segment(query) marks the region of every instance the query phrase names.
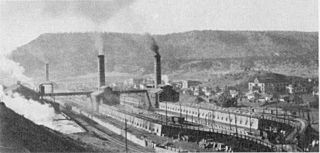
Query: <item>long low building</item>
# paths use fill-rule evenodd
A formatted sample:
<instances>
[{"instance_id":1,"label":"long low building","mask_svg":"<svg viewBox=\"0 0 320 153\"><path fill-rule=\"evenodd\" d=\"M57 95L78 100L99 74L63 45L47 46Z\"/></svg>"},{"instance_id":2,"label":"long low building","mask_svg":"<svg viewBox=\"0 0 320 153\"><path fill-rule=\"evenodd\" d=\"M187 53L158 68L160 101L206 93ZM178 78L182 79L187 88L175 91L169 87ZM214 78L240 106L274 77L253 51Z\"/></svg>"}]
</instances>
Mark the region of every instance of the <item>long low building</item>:
<instances>
[{"instance_id":1,"label":"long low building","mask_svg":"<svg viewBox=\"0 0 320 153\"><path fill-rule=\"evenodd\" d=\"M158 105L161 110L165 110L177 113L180 113L185 116L188 116L196 118L217 122L234 125L234 126L243 127L251 129L258 129L259 127L259 119L257 118L252 117L249 115L243 115L233 112L229 112L224 110L214 109L216 110L205 108L197 107L185 105L178 103L166 102L162 102Z\"/></svg>"},{"instance_id":2,"label":"long low building","mask_svg":"<svg viewBox=\"0 0 320 153\"><path fill-rule=\"evenodd\" d=\"M160 121L153 120L155 121L149 121L140 117L136 117L135 115L131 115L127 112L123 112L119 110L115 107L102 104L100 108L100 113L111 117L123 122L127 122L129 124L127 125L133 126L137 128L145 130L151 133L155 133L157 135L161 136L162 132L162 126L160 123L156 123Z\"/></svg>"}]
</instances>

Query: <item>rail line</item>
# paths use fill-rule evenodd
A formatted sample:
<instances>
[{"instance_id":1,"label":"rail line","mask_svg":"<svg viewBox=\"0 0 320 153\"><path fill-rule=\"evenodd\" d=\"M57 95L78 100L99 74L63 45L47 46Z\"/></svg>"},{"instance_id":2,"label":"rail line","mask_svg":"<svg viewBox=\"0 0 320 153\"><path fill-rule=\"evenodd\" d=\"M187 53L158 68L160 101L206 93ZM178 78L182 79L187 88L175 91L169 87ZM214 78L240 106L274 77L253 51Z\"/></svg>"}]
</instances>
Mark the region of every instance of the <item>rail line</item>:
<instances>
[{"instance_id":1,"label":"rail line","mask_svg":"<svg viewBox=\"0 0 320 153\"><path fill-rule=\"evenodd\" d=\"M117 135L111 131L99 126L100 125L90 119L82 115L74 114L75 113L64 112L68 114L68 116L71 116L73 120L74 120L79 124L83 126L87 131L94 133L96 137L103 140L107 140L111 142L120 147L121 147L125 148L126 144L120 139L125 139ZM127 145L129 152L151 152L152 150L140 147L134 146L135 144L131 143L133 142L128 141L128 145Z\"/></svg>"}]
</instances>

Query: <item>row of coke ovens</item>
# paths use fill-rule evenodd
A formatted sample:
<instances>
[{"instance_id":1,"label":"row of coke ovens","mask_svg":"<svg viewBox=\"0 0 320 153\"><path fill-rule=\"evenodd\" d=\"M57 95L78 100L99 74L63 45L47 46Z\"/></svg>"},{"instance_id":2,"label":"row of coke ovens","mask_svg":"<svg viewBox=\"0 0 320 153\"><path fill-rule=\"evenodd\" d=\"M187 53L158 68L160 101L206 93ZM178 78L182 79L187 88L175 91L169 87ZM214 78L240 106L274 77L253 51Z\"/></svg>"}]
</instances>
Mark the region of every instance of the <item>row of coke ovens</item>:
<instances>
[{"instance_id":1,"label":"row of coke ovens","mask_svg":"<svg viewBox=\"0 0 320 153\"><path fill-rule=\"evenodd\" d=\"M138 117L132 114L130 114L127 112L123 112L119 110L115 107L103 104L101 104L100 107L99 113L110 117L122 122L127 122L128 126L133 126L133 127L147 131L151 133L153 133L159 136L161 136L162 132L162 125L159 123L154 122L156 121L151 121L151 119L149 119Z\"/></svg>"},{"instance_id":2,"label":"row of coke ovens","mask_svg":"<svg viewBox=\"0 0 320 153\"><path fill-rule=\"evenodd\" d=\"M175 126L171 124L166 124L160 121L146 117L140 116L137 114L131 114L127 112L123 112L119 110L115 107L103 104L102 104L99 112L104 115L111 117L119 121L123 122L127 121L128 126L132 126L136 128L144 130L148 132L153 133L159 136L161 136L167 132L163 131L169 127L166 126ZM213 128L217 130L224 131L228 131L229 133L233 133L237 132L239 134L244 135L248 135L249 129L246 125L241 124L242 122L233 122L233 124L238 123L237 126L230 126L230 120L229 122L224 119L229 116L232 120L242 120L245 122L250 122L245 120L245 116L237 116L233 114L227 114L220 112L213 113L211 116L211 123L206 121L208 120L203 117L197 119L197 115L191 111L191 116L185 116L186 120L201 124L210 123L210 128ZM256 134L257 136L258 132L258 120L252 117L252 128L251 132ZM163 108L162 102L158 108ZM167 105L168 111L173 111L169 109L169 105ZM184 108L188 110L193 110L186 107ZM215 116L216 120L212 119L213 116ZM187 127L196 129L195 127L191 127ZM208 115L210 119L210 116L208 111ZM202 128L198 130L202 130Z\"/></svg>"},{"instance_id":3,"label":"row of coke ovens","mask_svg":"<svg viewBox=\"0 0 320 153\"><path fill-rule=\"evenodd\" d=\"M258 136L261 135L260 131L262 125L261 120L253 115L244 114L236 113L231 110L228 111L219 109L211 109L192 106L184 105L180 105L179 103L161 102L159 104L159 109L163 111L167 111L177 116L181 115L185 120L203 125L207 125L208 128L212 128L216 130L227 131L231 133L237 133L241 135L254 135ZM173 126L172 124L168 125L164 123L159 120L151 118L137 114L119 111L116 107L111 106L102 104L99 112L106 115L123 122L127 121L128 125L153 133L159 136L163 135L168 127L166 126Z\"/></svg>"},{"instance_id":4,"label":"row of coke ovens","mask_svg":"<svg viewBox=\"0 0 320 153\"><path fill-rule=\"evenodd\" d=\"M181 114L188 120L192 119L194 123L195 122L200 122L197 120L203 120L205 121L218 123L227 124L234 126L257 130L259 127L259 119L255 118L250 115L242 115L238 113L235 113L231 111L227 111L216 109L215 110L206 108L194 107L196 106L180 105L179 103L161 102L159 104L159 108L162 110L172 112L179 114Z\"/></svg>"}]
</instances>

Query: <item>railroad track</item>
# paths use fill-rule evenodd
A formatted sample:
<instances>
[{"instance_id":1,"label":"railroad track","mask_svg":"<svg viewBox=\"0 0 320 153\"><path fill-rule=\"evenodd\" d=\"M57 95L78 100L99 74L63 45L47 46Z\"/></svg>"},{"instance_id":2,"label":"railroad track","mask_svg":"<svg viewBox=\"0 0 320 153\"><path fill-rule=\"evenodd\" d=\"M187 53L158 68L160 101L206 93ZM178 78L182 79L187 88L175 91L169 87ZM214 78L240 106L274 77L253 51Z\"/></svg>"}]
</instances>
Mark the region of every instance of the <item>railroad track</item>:
<instances>
[{"instance_id":1,"label":"railroad track","mask_svg":"<svg viewBox=\"0 0 320 153\"><path fill-rule=\"evenodd\" d=\"M108 130L90 119L82 115L75 114L66 112L68 115L69 116L84 128L89 132L91 132L97 137L102 140L107 140L111 142L120 147L121 147L125 148L126 144L125 145L125 140L123 137L116 134L109 130ZM136 145L129 141L127 146L129 152L154 152L150 149L144 148Z\"/></svg>"}]
</instances>

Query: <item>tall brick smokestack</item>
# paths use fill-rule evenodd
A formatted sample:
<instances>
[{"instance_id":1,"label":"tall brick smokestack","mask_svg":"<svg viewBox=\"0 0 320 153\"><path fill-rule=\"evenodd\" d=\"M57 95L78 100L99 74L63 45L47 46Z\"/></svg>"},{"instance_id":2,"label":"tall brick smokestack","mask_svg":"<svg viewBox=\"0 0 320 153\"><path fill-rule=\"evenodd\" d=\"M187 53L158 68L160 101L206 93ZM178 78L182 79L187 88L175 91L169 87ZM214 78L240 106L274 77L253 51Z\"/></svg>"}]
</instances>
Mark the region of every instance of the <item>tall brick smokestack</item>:
<instances>
[{"instance_id":1,"label":"tall brick smokestack","mask_svg":"<svg viewBox=\"0 0 320 153\"><path fill-rule=\"evenodd\" d=\"M157 88L160 83L161 85L161 58L160 54L157 54L153 57L155 57L154 64L155 81L155 88Z\"/></svg>"},{"instance_id":2,"label":"tall brick smokestack","mask_svg":"<svg viewBox=\"0 0 320 153\"><path fill-rule=\"evenodd\" d=\"M45 65L45 69L46 75L45 73L46 77L46 81L49 81L49 63L46 63Z\"/></svg>"},{"instance_id":3,"label":"tall brick smokestack","mask_svg":"<svg viewBox=\"0 0 320 153\"><path fill-rule=\"evenodd\" d=\"M97 50L98 54L98 69L99 75L98 73L99 80L99 84L98 86L100 87L105 86L106 82L105 84L105 54L103 48L103 38L102 33L98 32L94 32L96 33L93 33L95 49Z\"/></svg>"},{"instance_id":4,"label":"tall brick smokestack","mask_svg":"<svg viewBox=\"0 0 320 153\"><path fill-rule=\"evenodd\" d=\"M155 40L152 36L149 35L151 40L151 45L150 49L155 53L154 67L155 83L155 88L157 88L160 83L161 85L161 57L159 53L159 48Z\"/></svg>"},{"instance_id":5,"label":"tall brick smokestack","mask_svg":"<svg viewBox=\"0 0 320 153\"><path fill-rule=\"evenodd\" d=\"M98 58L98 63L99 79L99 87L105 86L105 68L104 55L99 53Z\"/></svg>"}]
</instances>

